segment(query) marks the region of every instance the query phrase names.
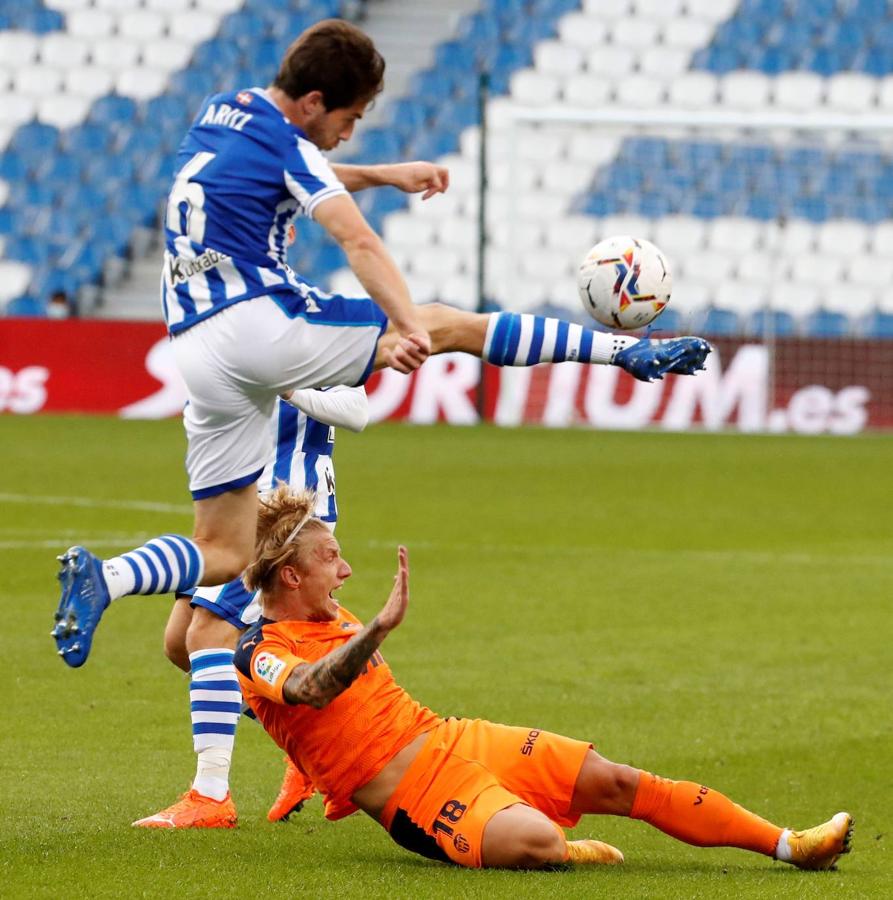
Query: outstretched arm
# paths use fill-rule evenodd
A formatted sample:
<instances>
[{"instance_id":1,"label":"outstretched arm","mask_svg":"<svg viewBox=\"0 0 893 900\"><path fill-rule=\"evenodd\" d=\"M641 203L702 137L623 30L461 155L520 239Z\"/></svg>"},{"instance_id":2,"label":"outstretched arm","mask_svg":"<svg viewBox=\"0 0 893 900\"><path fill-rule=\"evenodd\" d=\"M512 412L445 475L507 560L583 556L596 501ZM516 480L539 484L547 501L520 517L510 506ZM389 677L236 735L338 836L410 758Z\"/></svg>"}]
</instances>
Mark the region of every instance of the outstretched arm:
<instances>
[{"instance_id":1,"label":"outstretched arm","mask_svg":"<svg viewBox=\"0 0 893 900\"><path fill-rule=\"evenodd\" d=\"M336 386L326 390L312 389L297 389L280 395L283 400L319 422L359 433L364 430L369 420L369 410L368 401L365 391L362 387Z\"/></svg>"},{"instance_id":2,"label":"outstretched arm","mask_svg":"<svg viewBox=\"0 0 893 900\"><path fill-rule=\"evenodd\" d=\"M433 195L446 191L449 185L449 173L446 167L423 161L378 165L363 165L333 164L332 168L338 178L351 193L371 187L393 186L407 193L419 193L424 191L423 200L427 200Z\"/></svg>"},{"instance_id":3,"label":"outstretched arm","mask_svg":"<svg viewBox=\"0 0 893 900\"><path fill-rule=\"evenodd\" d=\"M303 703L320 710L348 688L386 637L403 620L409 600L409 583L408 551L403 545L398 550L398 569L390 596L381 611L372 621L340 648L311 664L304 664L296 667L283 685L283 699L291 705Z\"/></svg>"}]
</instances>

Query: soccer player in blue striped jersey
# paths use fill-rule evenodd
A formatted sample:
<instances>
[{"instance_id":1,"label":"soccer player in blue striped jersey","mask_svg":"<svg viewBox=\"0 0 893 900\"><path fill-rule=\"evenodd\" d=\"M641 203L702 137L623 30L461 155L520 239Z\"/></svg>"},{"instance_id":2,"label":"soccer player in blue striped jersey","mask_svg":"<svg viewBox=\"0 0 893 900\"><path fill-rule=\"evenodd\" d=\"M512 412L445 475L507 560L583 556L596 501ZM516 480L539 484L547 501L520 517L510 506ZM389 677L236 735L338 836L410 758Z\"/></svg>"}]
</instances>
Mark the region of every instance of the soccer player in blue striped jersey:
<instances>
[{"instance_id":1,"label":"soccer player in blue striped jersey","mask_svg":"<svg viewBox=\"0 0 893 900\"><path fill-rule=\"evenodd\" d=\"M405 374L418 368L432 352L464 351L497 365L527 366L549 361L618 365L644 381L669 373L695 374L711 349L701 338L685 337L662 342L601 333L552 318L507 312L480 316L437 304L416 307L395 264L349 194L384 184L428 198L448 188L448 172L424 161L381 166L329 165L322 153L351 138L356 123L383 86L384 61L369 38L349 22L328 19L309 28L288 48L273 86L215 95L205 102L182 144L167 209L163 301L174 356L189 397L183 416L188 440L186 464L195 512L193 536L164 535L114 559L100 560L82 546L72 547L61 559L62 592L53 633L60 655L69 666L81 666L88 658L96 626L110 602L125 595L164 593L223 583L239 575L251 558L257 517L257 482L271 454L267 425L278 395L296 389L363 384L373 369L389 366ZM323 292L291 270L283 257L288 225L294 214L311 216L339 244L369 297L352 299Z\"/></svg>"},{"instance_id":2,"label":"soccer player in blue striped jersey","mask_svg":"<svg viewBox=\"0 0 893 900\"><path fill-rule=\"evenodd\" d=\"M194 750L197 755L197 771L190 789L170 807L132 823L139 828L228 828L236 826L237 815L228 784L236 727L240 719L241 697L232 655L240 634L259 619L260 607L256 592L248 591L238 578L224 585L179 594L165 629L165 653L172 662L190 675L190 701ZM364 389L339 386L326 390L296 390L279 402L270 423L276 449L257 484L259 493L265 493L282 483L316 492L315 516L334 530L338 518L333 458L336 425L359 433L368 423L368 405ZM282 789L268 816L273 821L285 819L312 794L312 783L292 764L288 764Z\"/></svg>"}]
</instances>

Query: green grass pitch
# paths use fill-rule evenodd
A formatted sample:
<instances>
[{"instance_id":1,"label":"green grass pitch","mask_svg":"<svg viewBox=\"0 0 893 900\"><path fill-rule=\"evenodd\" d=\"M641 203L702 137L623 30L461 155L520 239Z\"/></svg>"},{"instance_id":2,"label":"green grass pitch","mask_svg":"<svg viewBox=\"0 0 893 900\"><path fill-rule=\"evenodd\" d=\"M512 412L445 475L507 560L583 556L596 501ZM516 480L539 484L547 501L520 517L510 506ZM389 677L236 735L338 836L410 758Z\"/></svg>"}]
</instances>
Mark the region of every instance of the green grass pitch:
<instances>
[{"instance_id":1,"label":"green grass pitch","mask_svg":"<svg viewBox=\"0 0 893 900\"><path fill-rule=\"evenodd\" d=\"M806 828L845 808L858 820L854 850L834 873L803 873L740 850L688 848L636 821L586 819L575 833L610 840L627 853L624 867L545 873L479 872L450 868L406 853L363 815L329 824L315 799L291 824L272 826L264 817L282 776L281 754L253 722L239 726L232 780L241 823L234 832L145 833L129 823L170 803L188 786L193 770L186 678L164 659L160 646L169 598L125 598L106 613L86 667L69 671L55 655L49 632L57 598L54 555L79 540L108 556L163 531L189 532L191 521L182 465L184 444L179 423L67 417L4 418L0 418L0 547L5 688L0 750L0 895L7 897L361 897L365 898L494 897L889 897L891 892L891 597L893 593L890 436L850 439L374 426L363 436L341 435L336 457L342 518L338 536L355 573L340 599L363 618L375 613L389 591L398 541L411 548L412 598L407 619L382 647L401 684L437 711L540 727L592 740L607 757L712 786L778 823Z\"/></svg>"}]
</instances>

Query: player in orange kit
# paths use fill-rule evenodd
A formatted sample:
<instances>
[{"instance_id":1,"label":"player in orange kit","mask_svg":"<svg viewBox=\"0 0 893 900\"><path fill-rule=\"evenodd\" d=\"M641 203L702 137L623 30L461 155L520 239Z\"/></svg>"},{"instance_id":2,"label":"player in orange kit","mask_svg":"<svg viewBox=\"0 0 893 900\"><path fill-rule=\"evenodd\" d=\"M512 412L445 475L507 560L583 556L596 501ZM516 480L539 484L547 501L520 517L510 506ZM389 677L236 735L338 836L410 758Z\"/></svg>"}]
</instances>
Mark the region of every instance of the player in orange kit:
<instances>
[{"instance_id":1,"label":"player in orange kit","mask_svg":"<svg viewBox=\"0 0 893 900\"><path fill-rule=\"evenodd\" d=\"M596 840L567 841L562 828L576 825L582 814L609 814L641 819L682 841L701 846L730 846L755 851L805 869L828 869L848 850L853 818L840 812L826 823L804 831L781 829L699 783L674 781L604 759L589 744L537 729L509 727L479 720L443 718L417 703L397 684L378 649L387 634L401 622L408 604L408 555L400 546L394 588L382 611L365 627L331 596L352 574L331 531L312 516L313 494L292 494L283 486L261 505L255 559L244 575L249 589L263 591L263 618L241 638L235 660L244 697L271 736L325 795L327 818L338 819L360 808L381 823L397 843L422 855L471 867L543 867L567 862L612 864L624 860L620 850Z\"/></svg>"}]
</instances>

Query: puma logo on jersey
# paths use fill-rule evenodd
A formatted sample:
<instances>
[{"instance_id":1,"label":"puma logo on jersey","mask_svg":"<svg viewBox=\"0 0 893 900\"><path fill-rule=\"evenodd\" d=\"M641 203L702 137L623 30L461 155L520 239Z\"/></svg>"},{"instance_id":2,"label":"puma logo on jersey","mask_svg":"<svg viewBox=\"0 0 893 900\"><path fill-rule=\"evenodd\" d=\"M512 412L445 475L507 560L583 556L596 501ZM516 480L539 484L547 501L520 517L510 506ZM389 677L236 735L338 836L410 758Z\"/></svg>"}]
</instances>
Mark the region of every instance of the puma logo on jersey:
<instances>
[{"instance_id":1,"label":"puma logo on jersey","mask_svg":"<svg viewBox=\"0 0 893 900\"><path fill-rule=\"evenodd\" d=\"M239 131L253 118L253 114L243 111L224 103L217 107L213 104L209 105L201 121L200 125L220 125L232 128Z\"/></svg>"}]
</instances>

